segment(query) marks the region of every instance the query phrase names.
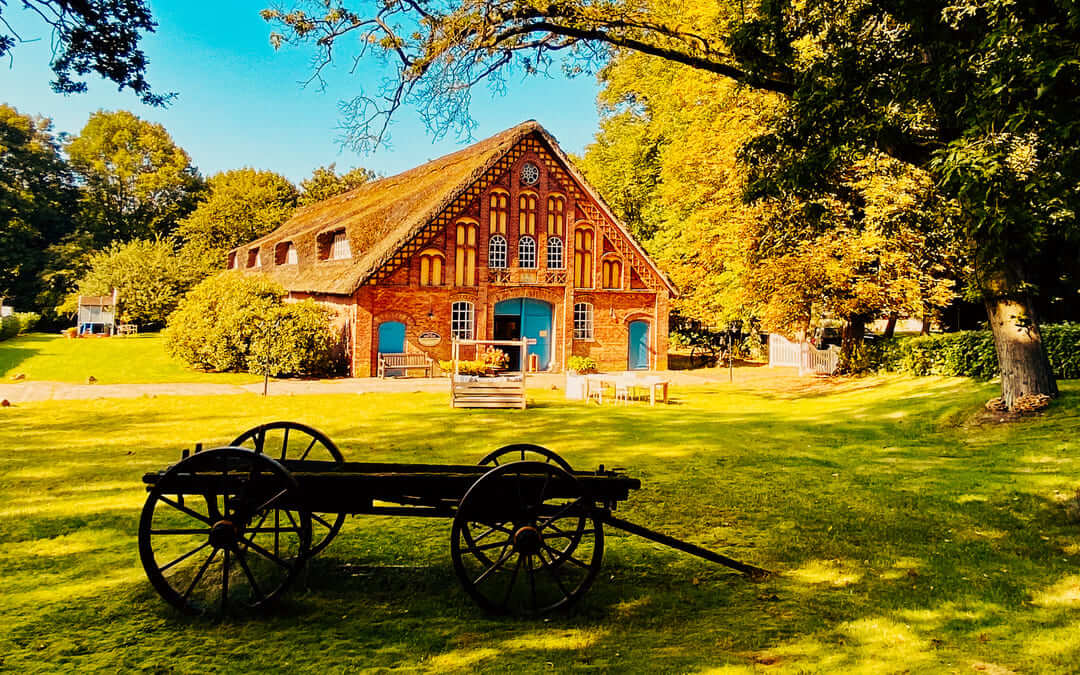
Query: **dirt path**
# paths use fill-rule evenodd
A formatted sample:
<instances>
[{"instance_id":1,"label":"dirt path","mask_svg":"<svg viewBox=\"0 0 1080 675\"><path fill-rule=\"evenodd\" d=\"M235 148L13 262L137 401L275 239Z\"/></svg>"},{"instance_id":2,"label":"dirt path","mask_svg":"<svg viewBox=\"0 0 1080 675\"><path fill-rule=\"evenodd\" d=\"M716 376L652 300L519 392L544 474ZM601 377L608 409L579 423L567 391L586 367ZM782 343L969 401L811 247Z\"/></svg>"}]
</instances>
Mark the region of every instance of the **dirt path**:
<instances>
[{"instance_id":1,"label":"dirt path","mask_svg":"<svg viewBox=\"0 0 1080 675\"><path fill-rule=\"evenodd\" d=\"M108 398L137 398L145 396L207 396L251 393L262 394L263 385L259 383L242 385L207 383L101 384L90 385L73 383L28 381L16 383L0 383L0 399L5 399L16 405L23 402L54 400L78 400ZM270 395L351 394L390 392L406 393L417 392L446 392L449 384L445 378L407 378L382 380L375 378L347 378L338 380L273 380L270 385ZM663 373L671 380L673 386L698 386L712 382L726 382L727 375L709 373L693 374L677 371ZM540 374L528 377L528 389L561 389L565 386L563 374Z\"/></svg>"}]
</instances>

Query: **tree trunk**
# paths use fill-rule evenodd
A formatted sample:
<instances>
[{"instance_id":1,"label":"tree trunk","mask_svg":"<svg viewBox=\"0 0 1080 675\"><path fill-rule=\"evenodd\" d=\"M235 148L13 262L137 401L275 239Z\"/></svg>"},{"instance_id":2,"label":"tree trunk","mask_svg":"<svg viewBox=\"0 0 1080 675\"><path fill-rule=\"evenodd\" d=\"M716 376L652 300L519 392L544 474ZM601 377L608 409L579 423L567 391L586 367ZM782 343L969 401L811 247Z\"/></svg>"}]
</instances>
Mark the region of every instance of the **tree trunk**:
<instances>
[{"instance_id":1,"label":"tree trunk","mask_svg":"<svg viewBox=\"0 0 1080 675\"><path fill-rule=\"evenodd\" d=\"M898 321L899 313L893 310L888 316L887 323L882 335L883 339L890 339L894 337L896 325Z\"/></svg>"},{"instance_id":2,"label":"tree trunk","mask_svg":"<svg viewBox=\"0 0 1080 675\"><path fill-rule=\"evenodd\" d=\"M922 336L930 335L931 319L929 315L924 314L922 321L922 324L920 332L921 337Z\"/></svg>"},{"instance_id":3,"label":"tree trunk","mask_svg":"<svg viewBox=\"0 0 1080 675\"><path fill-rule=\"evenodd\" d=\"M1026 296L1019 298L998 296L988 298L985 302L989 321L994 339L1001 377L1002 398L1011 411L1019 397L1032 394L1058 395L1058 389L1042 341L1041 334L1030 299Z\"/></svg>"},{"instance_id":4,"label":"tree trunk","mask_svg":"<svg viewBox=\"0 0 1080 675\"><path fill-rule=\"evenodd\" d=\"M855 372L861 368L862 349L868 316L864 314L858 314L847 317L842 331L841 344L841 363L846 372Z\"/></svg>"}]
</instances>

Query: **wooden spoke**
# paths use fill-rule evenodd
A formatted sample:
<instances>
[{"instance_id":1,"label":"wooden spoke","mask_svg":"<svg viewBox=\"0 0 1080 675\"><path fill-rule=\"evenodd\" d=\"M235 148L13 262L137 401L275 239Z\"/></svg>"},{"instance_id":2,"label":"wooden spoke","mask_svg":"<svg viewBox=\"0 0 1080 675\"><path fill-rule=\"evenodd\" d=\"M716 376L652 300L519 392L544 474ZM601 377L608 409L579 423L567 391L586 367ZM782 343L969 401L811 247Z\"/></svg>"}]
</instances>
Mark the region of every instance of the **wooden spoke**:
<instances>
[{"instance_id":1,"label":"wooden spoke","mask_svg":"<svg viewBox=\"0 0 1080 675\"><path fill-rule=\"evenodd\" d=\"M306 459L313 448L318 441L318 438L313 438L309 445L307 447L304 452L299 459L302 460Z\"/></svg>"},{"instance_id":2,"label":"wooden spoke","mask_svg":"<svg viewBox=\"0 0 1080 675\"><path fill-rule=\"evenodd\" d=\"M214 549L204 562L186 590L182 596L185 601L190 595L205 573L207 569L216 555L218 549Z\"/></svg>"},{"instance_id":3,"label":"wooden spoke","mask_svg":"<svg viewBox=\"0 0 1080 675\"><path fill-rule=\"evenodd\" d=\"M228 596L228 588L230 565L230 550L227 548L223 548L223 570L222 581L221 604L221 610L223 614L227 610Z\"/></svg>"},{"instance_id":4,"label":"wooden spoke","mask_svg":"<svg viewBox=\"0 0 1080 675\"><path fill-rule=\"evenodd\" d=\"M197 547L175 559L169 563L159 568L162 573L187 559L199 551L210 545L210 541L207 541Z\"/></svg>"},{"instance_id":5,"label":"wooden spoke","mask_svg":"<svg viewBox=\"0 0 1080 675\"><path fill-rule=\"evenodd\" d=\"M161 501L186 514L208 525L210 525L214 522L207 516L202 515L195 511L176 501L171 500L163 495L160 497Z\"/></svg>"},{"instance_id":6,"label":"wooden spoke","mask_svg":"<svg viewBox=\"0 0 1080 675\"><path fill-rule=\"evenodd\" d=\"M498 560L489 567L478 577L473 582L474 586L480 583L490 576L498 567L513 555L514 551L510 549L503 554Z\"/></svg>"},{"instance_id":7,"label":"wooden spoke","mask_svg":"<svg viewBox=\"0 0 1080 675\"><path fill-rule=\"evenodd\" d=\"M157 535L194 535L198 534L209 535L210 531L207 527L203 529L158 529L150 530L150 534Z\"/></svg>"},{"instance_id":8,"label":"wooden spoke","mask_svg":"<svg viewBox=\"0 0 1080 675\"><path fill-rule=\"evenodd\" d=\"M271 553L249 539L241 537L240 541L249 548L269 560L275 563L285 569L292 569L293 566L278 556Z\"/></svg>"},{"instance_id":9,"label":"wooden spoke","mask_svg":"<svg viewBox=\"0 0 1080 675\"><path fill-rule=\"evenodd\" d=\"M265 600L265 596L259 588L258 584L246 561L246 557L238 547L236 553L237 560L241 568L248 580L249 585L259 601Z\"/></svg>"}]
</instances>

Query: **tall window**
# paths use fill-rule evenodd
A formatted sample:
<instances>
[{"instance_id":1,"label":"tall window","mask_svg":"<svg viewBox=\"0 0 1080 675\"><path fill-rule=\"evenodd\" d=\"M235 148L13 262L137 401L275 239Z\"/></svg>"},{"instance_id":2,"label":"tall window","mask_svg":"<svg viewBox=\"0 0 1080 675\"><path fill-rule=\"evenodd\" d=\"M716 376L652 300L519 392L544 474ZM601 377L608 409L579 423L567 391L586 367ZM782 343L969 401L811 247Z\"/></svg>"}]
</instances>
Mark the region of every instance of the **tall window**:
<instances>
[{"instance_id":1,"label":"tall window","mask_svg":"<svg viewBox=\"0 0 1080 675\"><path fill-rule=\"evenodd\" d=\"M574 241L575 248L574 253L574 271L575 287L582 288L591 288L593 284L593 253L594 235L591 229L579 229L575 230Z\"/></svg>"},{"instance_id":2,"label":"tall window","mask_svg":"<svg viewBox=\"0 0 1080 675\"><path fill-rule=\"evenodd\" d=\"M346 235L345 231L334 232L331 245L329 258L332 260L338 260L347 259L351 257L349 241Z\"/></svg>"},{"instance_id":3,"label":"tall window","mask_svg":"<svg viewBox=\"0 0 1080 675\"><path fill-rule=\"evenodd\" d=\"M491 234L499 233L505 235L507 231L508 218L509 212L509 194L502 190L493 190L490 195L489 210L489 228Z\"/></svg>"},{"instance_id":4,"label":"tall window","mask_svg":"<svg viewBox=\"0 0 1080 675\"><path fill-rule=\"evenodd\" d=\"M548 197L547 202L547 226L549 235L554 235L562 237L565 220L565 199L562 195L554 194Z\"/></svg>"},{"instance_id":5,"label":"tall window","mask_svg":"<svg viewBox=\"0 0 1080 675\"><path fill-rule=\"evenodd\" d=\"M547 242L547 267L550 269L563 269L564 265L563 256L563 243L561 239L552 235Z\"/></svg>"},{"instance_id":6,"label":"tall window","mask_svg":"<svg viewBox=\"0 0 1080 675\"><path fill-rule=\"evenodd\" d=\"M488 267L494 269L505 269L507 266L507 250L508 248L506 239L501 235L494 235L489 240L488 263Z\"/></svg>"},{"instance_id":7,"label":"tall window","mask_svg":"<svg viewBox=\"0 0 1080 675\"><path fill-rule=\"evenodd\" d=\"M608 289L620 289L622 286L621 280L622 276L622 264L620 260L612 258L602 260L602 271L601 275L603 288Z\"/></svg>"},{"instance_id":8,"label":"tall window","mask_svg":"<svg viewBox=\"0 0 1080 675\"><path fill-rule=\"evenodd\" d=\"M259 247L249 249L248 256L248 267L261 267L261 258L259 254Z\"/></svg>"},{"instance_id":9,"label":"tall window","mask_svg":"<svg viewBox=\"0 0 1080 675\"><path fill-rule=\"evenodd\" d=\"M473 304L469 302L459 301L452 304L452 313L451 332L453 337L462 340L468 340L473 339L473 331L474 317Z\"/></svg>"},{"instance_id":10,"label":"tall window","mask_svg":"<svg viewBox=\"0 0 1080 675\"><path fill-rule=\"evenodd\" d=\"M441 252L430 249L421 253L420 258L420 286L437 286L442 285L443 269L443 264L444 258Z\"/></svg>"},{"instance_id":11,"label":"tall window","mask_svg":"<svg viewBox=\"0 0 1080 675\"><path fill-rule=\"evenodd\" d=\"M519 234L526 235L535 235L536 231L537 209L537 194L530 192L522 192L519 198Z\"/></svg>"},{"instance_id":12,"label":"tall window","mask_svg":"<svg viewBox=\"0 0 1080 675\"><path fill-rule=\"evenodd\" d=\"M536 242L534 238L530 236L522 236L519 241L518 262L521 269L535 269L537 266L537 257Z\"/></svg>"},{"instance_id":13,"label":"tall window","mask_svg":"<svg viewBox=\"0 0 1080 675\"><path fill-rule=\"evenodd\" d=\"M476 286L477 235L477 226L474 222L463 221L456 224L456 264L455 268L456 286Z\"/></svg>"},{"instance_id":14,"label":"tall window","mask_svg":"<svg viewBox=\"0 0 1080 675\"><path fill-rule=\"evenodd\" d=\"M574 306L574 339L585 340L589 340L593 339L593 306L588 303L576 303Z\"/></svg>"},{"instance_id":15,"label":"tall window","mask_svg":"<svg viewBox=\"0 0 1080 675\"><path fill-rule=\"evenodd\" d=\"M239 259L237 253L229 253L228 258L228 269L239 269Z\"/></svg>"}]
</instances>

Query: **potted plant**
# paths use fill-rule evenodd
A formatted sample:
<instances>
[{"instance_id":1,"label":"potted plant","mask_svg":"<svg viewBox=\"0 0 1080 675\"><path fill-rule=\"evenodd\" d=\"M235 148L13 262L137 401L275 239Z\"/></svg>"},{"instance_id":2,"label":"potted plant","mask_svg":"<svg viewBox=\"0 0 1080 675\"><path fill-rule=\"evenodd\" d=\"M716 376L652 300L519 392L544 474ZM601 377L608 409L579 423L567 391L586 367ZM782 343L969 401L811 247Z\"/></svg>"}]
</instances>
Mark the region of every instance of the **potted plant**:
<instances>
[{"instance_id":1,"label":"potted plant","mask_svg":"<svg viewBox=\"0 0 1080 675\"><path fill-rule=\"evenodd\" d=\"M586 382L585 375L597 372L597 363L592 357L572 356L567 359L566 382L566 399L571 400L583 400L586 395Z\"/></svg>"},{"instance_id":2,"label":"potted plant","mask_svg":"<svg viewBox=\"0 0 1080 675\"><path fill-rule=\"evenodd\" d=\"M493 346L489 346L480 352L478 360L482 361L490 372L505 369L509 364L509 355L504 351Z\"/></svg>"}]
</instances>

